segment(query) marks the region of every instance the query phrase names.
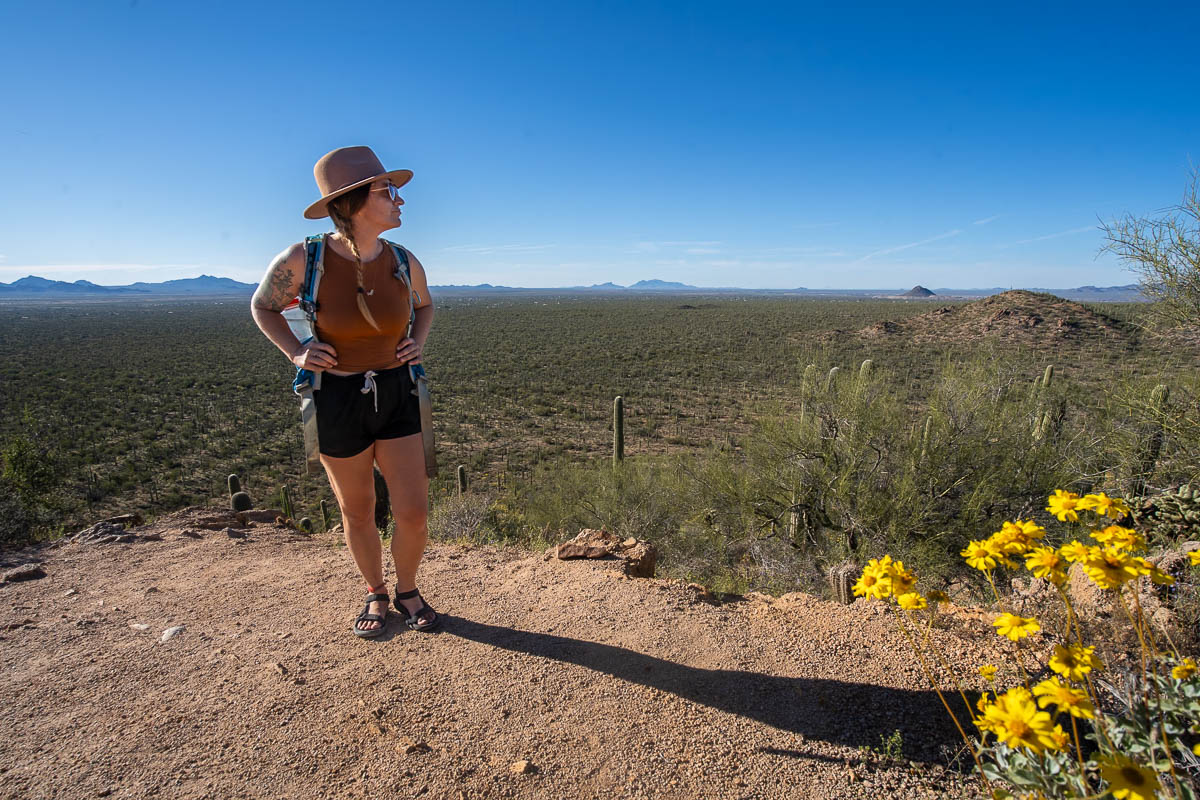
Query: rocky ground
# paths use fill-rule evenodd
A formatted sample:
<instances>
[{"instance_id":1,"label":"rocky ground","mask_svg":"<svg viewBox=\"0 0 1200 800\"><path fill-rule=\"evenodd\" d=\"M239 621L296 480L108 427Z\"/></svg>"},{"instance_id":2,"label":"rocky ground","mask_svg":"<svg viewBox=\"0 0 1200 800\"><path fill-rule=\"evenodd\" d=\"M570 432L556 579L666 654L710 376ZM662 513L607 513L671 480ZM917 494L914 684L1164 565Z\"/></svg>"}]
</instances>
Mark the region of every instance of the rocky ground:
<instances>
[{"instance_id":1,"label":"rocky ground","mask_svg":"<svg viewBox=\"0 0 1200 800\"><path fill-rule=\"evenodd\" d=\"M864 601L847 607L804 595L711 602L683 583L626 576L614 560L564 561L540 555L431 543L419 578L424 597L446 617L440 633L411 632L393 612L383 638L361 641L349 632L364 591L346 551L331 538L194 509L133 530L122 542L105 536L4 557L6 565L35 560L46 575L0 584L0 698L0 797L7 798L501 798L934 798L978 795L975 784L947 764L964 769L961 742L888 615ZM974 665L1003 657L983 651L996 639L935 630L936 639L974 685ZM888 738L900 746L899 758L879 754Z\"/></svg>"}]
</instances>

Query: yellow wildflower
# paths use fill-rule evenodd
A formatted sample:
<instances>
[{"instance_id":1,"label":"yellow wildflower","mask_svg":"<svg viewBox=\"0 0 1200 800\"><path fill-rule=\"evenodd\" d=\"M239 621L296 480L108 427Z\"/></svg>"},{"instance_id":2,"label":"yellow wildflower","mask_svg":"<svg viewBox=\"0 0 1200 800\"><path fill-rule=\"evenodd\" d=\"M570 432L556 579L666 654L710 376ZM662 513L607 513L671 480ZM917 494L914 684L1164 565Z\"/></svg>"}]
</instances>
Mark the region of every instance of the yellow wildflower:
<instances>
[{"instance_id":1,"label":"yellow wildflower","mask_svg":"<svg viewBox=\"0 0 1200 800\"><path fill-rule=\"evenodd\" d=\"M1190 657L1184 659L1181 663L1172 669L1172 677L1178 680L1186 680L1192 677L1197 671L1197 666L1194 660Z\"/></svg>"},{"instance_id":2,"label":"yellow wildflower","mask_svg":"<svg viewBox=\"0 0 1200 800\"><path fill-rule=\"evenodd\" d=\"M1015 642L1040 630L1040 626L1034 618L1025 618L1008 613L1003 613L993 623L999 635L1004 636Z\"/></svg>"},{"instance_id":3,"label":"yellow wildflower","mask_svg":"<svg viewBox=\"0 0 1200 800\"><path fill-rule=\"evenodd\" d=\"M1160 786L1156 773L1152 769L1142 766L1120 753L1113 753L1108 758L1100 760L1101 777L1108 783L1108 790L1119 800L1153 800Z\"/></svg>"},{"instance_id":4,"label":"yellow wildflower","mask_svg":"<svg viewBox=\"0 0 1200 800\"><path fill-rule=\"evenodd\" d=\"M1065 646L1061 645L1056 645L1054 652L1049 661L1049 665L1052 670L1072 681L1079 682L1083 680L1085 675L1094 669L1098 670L1103 668L1102 662L1094 654L1094 646L1085 647L1078 645Z\"/></svg>"},{"instance_id":5,"label":"yellow wildflower","mask_svg":"<svg viewBox=\"0 0 1200 800\"><path fill-rule=\"evenodd\" d=\"M1103 589L1115 589L1142 574L1148 574L1148 569L1143 573L1143 568L1135 562L1132 557L1119 550L1110 547L1102 549L1090 547L1088 556L1082 563L1085 571L1090 579Z\"/></svg>"},{"instance_id":6,"label":"yellow wildflower","mask_svg":"<svg viewBox=\"0 0 1200 800\"><path fill-rule=\"evenodd\" d=\"M1080 498L1077 494L1056 489L1054 495L1048 498L1048 505L1045 510L1056 516L1060 522L1070 521L1074 522L1078 521L1078 515L1076 509Z\"/></svg>"},{"instance_id":7,"label":"yellow wildflower","mask_svg":"<svg viewBox=\"0 0 1200 800\"><path fill-rule=\"evenodd\" d=\"M999 559L990 547L983 541L971 541L965 549L961 551L960 555L964 556L968 565L982 571L989 571L995 568Z\"/></svg>"},{"instance_id":8,"label":"yellow wildflower","mask_svg":"<svg viewBox=\"0 0 1200 800\"><path fill-rule=\"evenodd\" d=\"M1129 515L1130 509L1123 499L1115 498L1109 498L1104 492L1093 494L1086 494L1077 504L1076 508L1093 510L1099 516L1107 516L1113 519L1119 519Z\"/></svg>"},{"instance_id":9,"label":"yellow wildflower","mask_svg":"<svg viewBox=\"0 0 1200 800\"><path fill-rule=\"evenodd\" d=\"M1074 717L1090 719L1094 718L1094 708L1087 693L1064 684L1057 678L1043 681L1034 687L1033 692L1038 698L1038 704L1043 708L1053 705L1061 712L1065 712Z\"/></svg>"},{"instance_id":10,"label":"yellow wildflower","mask_svg":"<svg viewBox=\"0 0 1200 800\"><path fill-rule=\"evenodd\" d=\"M1101 530L1091 531L1091 537L1104 545L1125 550L1140 550L1145 548L1145 541L1143 537L1132 529L1116 525L1111 525Z\"/></svg>"},{"instance_id":11,"label":"yellow wildflower","mask_svg":"<svg viewBox=\"0 0 1200 800\"><path fill-rule=\"evenodd\" d=\"M1175 578L1169 574L1160 570L1157 566L1142 558L1138 557L1131 557L1131 563L1133 568L1137 571L1139 575L1148 575L1153 583L1157 585L1170 585L1175 582Z\"/></svg>"},{"instance_id":12,"label":"yellow wildflower","mask_svg":"<svg viewBox=\"0 0 1200 800\"><path fill-rule=\"evenodd\" d=\"M927 600L918 593L910 592L898 596L897 600L900 607L906 610L919 610L927 607Z\"/></svg>"},{"instance_id":13,"label":"yellow wildflower","mask_svg":"<svg viewBox=\"0 0 1200 800\"><path fill-rule=\"evenodd\" d=\"M1052 571L1061 571L1065 564L1065 559L1055 549L1048 547L1035 547L1025 555L1026 566L1037 578L1047 578Z\"/></svg>"},{"instance_id":14,"label":"yellow wildflower","mask_svg":"<svg viewBox=\"0 0 1200 800\"><path fill-rule=\"evenodd\" d=\"M892 593L897 596L904 594L909 593L916 580L915 574L905 569L902 561L896 561L888 565L886 572L890 583L889 587Z\"/></svg>"},{"instance_id":15,"label":"yellow wildflower","mask_svg":"<svg viewBox=\"0 0 1200 800\"><path fill-rule=\"evenodd\" d=\"M880 562L875 559L871 559L867 566L865 566L859 579L853 587L853 593L857 596L862 596L880 599L886 598L890 590L890 580L880 571Z\"/></svg>"},{"instance_id":16,"label":"yellow wildflower","mask_svg":"<svg viewBox=\"0 0 1200 800\"><path fill-rule=\"evenodd\" d=\"M1197 743L1197 744L1193 746L1193 753L1198 756L1200 756L1200 743Z\"/></svg>"},{"instance_id":17,"label":"yellow wildflower","mask_svg":"<svg viewBox=\"0 0 1200 800\"><path fill-rule=\"evenodd\" d=\"M1068 544L1061 547L1059 551L1063 558L1071 562L1076 562L1083 561L1087 556L1089 552L1089 547L1076 540L1074 540Z\"/></svg>"},{"instance_id":18,"label":"yellow wildflower","mask_svg":"<svg viewBox=\"0 0 1200 800\"><path fill-rule=\"evenodd\" d=\"M1022 747L1039 753L1045 749L1057 749L1058 745L1049 713L1038 710L1029 691L1022 687L1017 687L998 697L983 710L978 726L994 733L1009 746L1015 748Z\"/></svg>"},{"instance_id":19,"label":"yellow wildflower","mask_svg":"<svg viewBox=\"0 0 1200 800\"><path fill-rule=\"evenodd\" d=\"M1193 550L1187 554L1189 561L1192 566L1200 566L1200 550Z\"/></svg>"},{"instance_id":20,"label":"yellow wildflower","mask_svg":"<svg viewBox=\"0 0 1200 800\"><path fill-rule=\"evenodd\" d=\"M1048 737L1052 744L1048 749L1059 750L1063 750L1068 748L1070 744L1070 736L1065 732L1061 726L1056 724L1053 729L1049 734Z\"/></svg>"},{"instance_id":21,"label":"yellow wildflower","mask_svg":"<svg viewBox=\"0 0 1200 800\"><path fill-rule=\"evenodd\" d=\"M993 681L997 671L997 667L991 664L985 664L978 667L978 672L986 681L991 682Z\"/></svg>"},{"instance_id":22,"label":"yellow wildflower","mask_svg":"<svg viewBox=\"0 0 1200 800\"><path fill-rule=\"evenodd\" d=\"M1046 531L1044 527L1032 520L1026 520L1016 524L1021 528L1023 534L1031 540L1041 540L1045 535Z\"/></svg>"}]
</instances>

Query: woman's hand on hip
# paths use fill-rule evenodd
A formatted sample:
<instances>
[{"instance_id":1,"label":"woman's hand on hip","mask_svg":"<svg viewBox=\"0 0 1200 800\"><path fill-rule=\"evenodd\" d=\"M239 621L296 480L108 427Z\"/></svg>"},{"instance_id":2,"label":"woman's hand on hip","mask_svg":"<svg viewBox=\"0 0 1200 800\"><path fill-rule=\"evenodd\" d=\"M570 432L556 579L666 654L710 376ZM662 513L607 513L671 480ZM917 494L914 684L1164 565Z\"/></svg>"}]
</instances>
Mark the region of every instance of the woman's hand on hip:
<instances>
[{"instance_id":1,"label":"woman's hand on hip","mask_svg":"<svg viewBox=\"0 0 1200 800\"><path fill-rule=\"evenodd\" d=\"M422 358L422 346L412 338L404 338L398 345L396 353L397 360L402 363L419 364Z\"/></svg>"},{"instance_id":2,"label":"woman's hand on hip","mask_svg":"<svg viewBox=\"0 0 1200 800\"><path fill-rule=\"evenodd\" d=\"M302 344L297 351L292 354L291 359L296 367L316 372L335 367L337 363L336 351L331 345L319 342L310 341Z\"/></svg>"}]
</instances>

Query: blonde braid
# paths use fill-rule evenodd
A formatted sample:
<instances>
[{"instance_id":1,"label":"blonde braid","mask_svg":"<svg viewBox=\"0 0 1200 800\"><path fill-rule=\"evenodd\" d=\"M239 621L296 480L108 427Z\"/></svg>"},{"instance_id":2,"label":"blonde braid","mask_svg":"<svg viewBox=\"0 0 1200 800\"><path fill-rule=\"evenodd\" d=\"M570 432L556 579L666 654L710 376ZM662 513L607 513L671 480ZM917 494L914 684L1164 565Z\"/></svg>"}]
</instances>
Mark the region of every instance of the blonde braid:
<instances>
[{"instance_id":1,"label":"blonde braid","mask_svg":"<svg viewBox=\"0 0 1200 800\"><path fill-rule=\"evenodd\" d=\"M351 249L356 261L356 273L357 287L356 302L361 314L375 330L381 331L381 327L375 320L366 303L364 281L364 266L358 246L353 235L353 224L351 215L361 207L367 198L368 186L331 200L327 207L330 216L336 228Z\"/></svg>"}]
</instances>

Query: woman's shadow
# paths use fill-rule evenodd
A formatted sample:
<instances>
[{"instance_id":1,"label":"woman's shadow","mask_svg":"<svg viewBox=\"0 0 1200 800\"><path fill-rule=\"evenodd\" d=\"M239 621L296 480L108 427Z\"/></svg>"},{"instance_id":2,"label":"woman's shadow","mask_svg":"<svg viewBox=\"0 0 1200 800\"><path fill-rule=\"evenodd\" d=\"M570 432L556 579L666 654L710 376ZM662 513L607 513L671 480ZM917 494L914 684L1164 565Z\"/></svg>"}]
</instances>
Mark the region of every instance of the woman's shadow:
<instances>
[{"instance_id":1,"label":"woman's shadow","mask_svg":"<svg viewBox=\"0 0 1200 800\"><path fill-rule=\"evenodd\" d=\"M536 633L485 624L458 617L447 617L444 632L495 647L568 663L607 674L624 681L669 692L681 698L811 738L857 748L881 746L881 737L887 739L899 730L905 759L943 763L964 744L936 693L931 690L918 691L828 679L783 677L741 670L713 670L690 667L617 646L549 634ZM959 719L970 735L970 715L956 693L943 691ZM810 753L772 749L776 754L825 759ZM968 756L964 768L972 766ZM977 696L967 694L973 703Z\"/></svg>"}]
</instances>

